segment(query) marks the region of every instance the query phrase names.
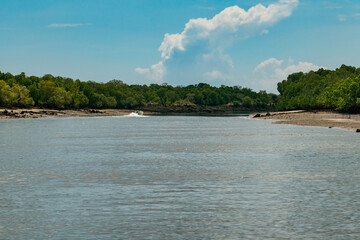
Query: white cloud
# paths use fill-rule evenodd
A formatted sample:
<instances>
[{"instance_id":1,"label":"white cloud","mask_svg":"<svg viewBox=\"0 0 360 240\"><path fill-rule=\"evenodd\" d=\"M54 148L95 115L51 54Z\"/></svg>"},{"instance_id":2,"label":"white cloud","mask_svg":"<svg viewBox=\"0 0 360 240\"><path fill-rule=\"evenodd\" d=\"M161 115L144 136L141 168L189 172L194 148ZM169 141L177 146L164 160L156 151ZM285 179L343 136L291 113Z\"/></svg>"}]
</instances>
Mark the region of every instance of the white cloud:
<instances>
[{"instance_id":1,"label":"white cloud","mask_svg":"<svg viewBox=\"0 0 360 240\"><path fill-rule=\"evenodd\" d=\"M140 74L145 74L143 75L148 74L150 73L150 70L147 68L135 68L135 72L136 72Z\"/></svg>"},{"instance_id":2,"label":"white cloud","mask_svg":"<svg viewBox=\"0 0 360 240\"><path fill-rule=\"evenodd\" d=\"M283 62L283 60L278 60L275 58L271 58L267 60L266 60L258 65L254 70L254 72L256 72L260 71L260 70L265 68L265 67L270 65L275 66L280 66Z\"/></svg>"},{"instance_id":3,"label":"white cloud","mask_svg":"<svg viewBox=\"0 0 360 240\"><path fill-rule=\"evenodd\" d=\"M222 40L229 36L232 37L237 34L239 38L248 36L248 29L246 32L244 27L250 27L254 29L261 28L260 32L264 31L263 27L271 25L283 18L290 16L292 11L297 5L298 0L282 0L275 4L270 4L267 8L261 4L259 4L249 9L247 12L243 9L237 6L229 7L225 9L211 19L202 18L192 19L186 24L183 32L174 34L166 34L162 43L159 49L163 58L166 59L170 58L174 51L178 50L183 51L194 42L206 39L211 42L211 41Z\"/></svg>"},{"instance_id":4,"label":"white cloud","mask_svg":"<svg viewBox=\"0 0 360 240\"><path fill-rule=\"evenodd\" d=\"M344 22L347 21L347 16L342 14L338 14L340 15L337 15L337 17L340 22Z\"/></svg>"},{"instance_id":5,"label":"white cloud","mask_svg":"<svg viewBox=\"0 0 360 240\"><path fill-rule=\"evenodd\" d=\"M280 0L277 2L266 6L259 4L247 10L247 11L237 6L228 7L210 19L205 18L191 19L185 24L184 30L180 33L171 34L166 33L162 42L158 50L160 51L162 60L158 63L148 68L149 72L137 70L135 71L153 80L156 76L162 78L157 81L162 81L166 71L168 77L172 79L177 77L176 69L183 68L191 71L188 77L192 78L195 76L204 76L204 73L211 72L215 65L218 70L221 65L221 71L228 71L233 69L231 57L222 53L223 51L232 45L234 41L239 40L257 35L267 34L269 32L267 28L284 18L289 17L297 5L299 0ZM161 64L162 74L155 73L158 69L158 64Z\"/></svg>"},{"instance_id":6,"label":"white cloud","mask_svg":"<svg viewBox=\"0 0 360 240\"><path fill-rule=\"evenodd\" d=\"M204 78L209 80L212 81L222 79L227 77L225 76L224 76L222 72L217 70L213 70L213 71L203 73Z\"/></svg>"},{"instance_id":7,"label":"white cloud","mask_svg":"<svg viewBox=\"0 0 360 240\"><path fill-rule=\"evenodd\" d=\"M260 35L264 35L269 33L269 30L265 29L260 33Z\"/></svg>"},{"instance_id":8,"label":"white cloud","mask_svg":"<svg viewBox=\"0 0 360 240\"><path fill-rule=\"evenodd\" d=\"M331 9L341 9L345 8L343 6L338 4L339 3L335 3L331 1L323 1L322 4L326 7L324 8Z\"/></svg>"},{"instance_id":9,"label":"white cloud","mask_svg":"<svg viewBox=\"0 0 360 240\"><path fill-rule=\"evenodd\" d=\"M346 14L341 14L337 15L337 19L341 22L344 22L350 20L355 20L359 19L360 15L360 13L352 13L354 14L344 15Z\"/></svg>"},{"instance_id":10,"label":"white cloud","mask_svg":"<svg viewBox=\"0 0 360 240\"><path fill-rule=\"evenodd\" d=\"M59 28L74 27L81 27L79 26L91 25L88 23L85 24L81 23L68 23L64 24L51 24L46 27L51 28Z\"/></svg>"},{"instance_id":11,"label":"white cloud","mask_svg":"<svg viewBox=\"0 0 360 240\"><path fill-rule=\"evenodd\" d=\"M286 79L288 75L298 72L302 72L306 73L311 71L315 71L321 68L327 69L324 67L315 65L311 63L307 62L299 62L298 64L287 66L287 67L283 69L279 68L275 69L275 71L276 75L280 77L282 81L283 80Z\"/></svg>"},{"instance_id":12,"label":"white cloud","mask_svg":"<svg viewBox=\"0 0 360 240\"><path fill-rule=\"evenodd\" d=\"M203 6L196 6L194 7L200 9L205 10L215 10L215 7Z\"/></svg>"},{"instance_id":13,"label":"white cloud","mask_svg":"<svg viewBox=\"0 0 360 240\"><path fill-rule=\"evenodd\" d=\"M327 69L324 67L320 66L307 62L301 62L301 61L294 65L293 59L289 58L286 66L283 66L285 61L274 58L271 58L264 61L255 67L254 72L258 74L256 82L256 86L260 86L258 90L264 89L270 92L276 92L277 83L283 80L287 79L288 75L298 72L302 72L306 73L311 71L315 71L321 68Z\"/></svg>"},{"instance_id":14,"label":"white cloud","mask_svg":"<svg viewBox=\"0 0 360 240\"><path fill-rule=\"evenodd\" d=\"M149 70L149 68L136 68L135 71L136 72L140 74L144 75L150 80L154 82L161 82L166 71L166 70L163 65L163 63L161 60L160 62L156 64L151 66Z\"/></svg>"},{"instance_id":15,"label":"white cloud","mask_svg":"<svg viewBox=\"0 0 360 240\"><path fill-rule=\"evenodd\" d=\"M173 53L174 49L181 50L179 51L184 51L185 49L182 44L182 38L181 34L170 34L166 33L164 37L164 39L158 50L161 52L161 57L165 60L169 59Z\"/></svg>"}]
</instances>

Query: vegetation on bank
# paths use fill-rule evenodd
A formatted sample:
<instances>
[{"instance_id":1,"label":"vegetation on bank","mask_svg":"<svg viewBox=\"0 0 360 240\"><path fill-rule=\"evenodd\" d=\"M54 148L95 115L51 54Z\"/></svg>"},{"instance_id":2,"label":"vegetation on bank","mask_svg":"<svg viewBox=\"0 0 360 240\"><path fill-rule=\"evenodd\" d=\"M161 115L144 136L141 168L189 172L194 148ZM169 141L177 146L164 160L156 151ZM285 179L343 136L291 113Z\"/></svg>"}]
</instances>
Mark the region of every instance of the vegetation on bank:
<instances>
[{"instance_id":1,"label":"vegetation on bank","mask_svg":"<svg viewBox=\"0 0 360 240\"><path fill-rule=\"evenodd\" d=\"M103 108L133 109L138 108L148 105L165 107L178 105L195 104L201 106L217 106L230 105L240 109L274 109L277 102L278 95L264 92L266 91L255 92L250 89L237 86L231 87L227 86L215 87L205 83L201 83L194 85L174 87L166 84L136 85L128 85L119 80L113 80L106 83L100 83L91 81L85 82L62 77L55 77L49 74L42 77L31 76L27 76L23 73L16 75L0 72L0 107L42 107L58 109Z\"/></svg>"},{"instance_id":2,"label":"vegetation on bank","mask_svg":"<svg viewBox=\"0 0 360 240\"><path fill-rule=\"evenodd\" d=\"M350 112L360 112L360 68L356 68L351 66L342 65L341 67L335 70L330 70L320 69L317 71L312 71L306 74L301 72L292 74L288 76L287 80L278 83L278 90L280 94L279 101L277 105L279 110L304 109L326 109Z\"/></svg>"},{"instance_id":3,"label":"vegetation on bank","mask_svg":"<svg viewBox=\"0 0 360 240\"><path fill-rule=\"evenodd\" d=\"M191 104L199 106L230 106L237 109L250 110L260 110L326 109L350 112L360 112L360 68L343 65L335 70L321 69L307 73L300 72L289 75L287 79L277 84L280 96L265 91L255 92L250 89L237 86L230 87L226 86L216 87L203 83L194 85L174 87L166 84L136 85L128 85L119 80L113 80L106 83L100 83L91 81L85 82L62 77L55 77L48 74L42 77L28 76L23 73L16 75L0 72L0 107L32 107L64 109L101 108L133 109L147 106L158 107L185 106Z\"/></svg>"}]
</instances>

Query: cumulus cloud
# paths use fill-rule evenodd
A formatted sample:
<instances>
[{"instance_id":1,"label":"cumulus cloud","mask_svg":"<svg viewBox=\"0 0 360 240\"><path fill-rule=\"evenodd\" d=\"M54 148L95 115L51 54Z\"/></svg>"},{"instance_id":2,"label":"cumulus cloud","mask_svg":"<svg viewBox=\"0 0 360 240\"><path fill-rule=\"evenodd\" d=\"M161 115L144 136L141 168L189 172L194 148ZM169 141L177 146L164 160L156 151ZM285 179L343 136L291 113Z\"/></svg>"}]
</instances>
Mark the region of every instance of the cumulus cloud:
<instances>
[{"instance_id":1,"label":"cumulus cloud","mask_svg":"<svg viewBox=\"0 0 360 240\"><path fill-rule=\"evenodd\" d=\"M301 62L301 61L295 65L290 65L283 69L279 68L275 69L276 75L280 77L282 80L287 78L288 75L293 73L300 72L304 72L306 73L311 71L315 71L321 68L327 69L326 68L322 66L318 66L308 62Z\"/></svg>"},{"instance_id":2,"label":"cumulus cloud","mask_svg":"<svg viewBox=\"0 0 360 240\"><path fill-rule=\"evenodd\" d=\"M271 58L267 60L266 60L258 65L254 70L256 72L260 71L260 70L265 68L266 67L270 65L273 66L280 66L283 62L283 60L278 60L275 58Z\"/></svg>"},{"instance_id":3,"label":"cumulus cloud","mask_svg":"<svg viewBox=\"0 0 360 240\"><path fill-rule=\"evenodd\" d=\"M271 92L275 92L277 91L276 87L278 82L287 79L287 76L293 73L302 72L306 73L311 71L315 71L321 68L327 69L325 67L316 65L312 63L306 62L302 62L294 63L290 57L285 67L284 60L279 60L275 58L271 58L264 61L255 67L254 72L258 74L257 79L257 85L260 86L260 89L264 89Z\"/></svg>"},{"instance_id":4,"label":"cumulus cloud","mask_svg":"<svg viewBox=\"0 0 360 240\"><path fill-rule=\"evenodd\" d=\"M154 82L161 82L166 71L166 69L165 69L162 61L160 61L160 62L154 65L152 65L150 69L146 68L136 68L135 71L136 72L140 74L144 75L149 79Z\"/></svg>"},{"instance_id":5,"label":"cumulus cloud","mask_svg":"<svg viewBox=\"0 0 360 240\"><path fill-rule=\"evenodd\" d=\"M162 81L165 75L170 79L178 75L176 69L182 68L188 70L192 73L191 77L204 77L209 75L204 74L215 70L226 72L233 68L231 57L223 53L226 48L231 47L234 41L258 35L268 34L268 28L282 19L289 17L298 4L298 0L279 0L279 1L269 5L267 7L261 4L251 7L247 11L237 6L228 7L210 19L205 18L191 19L185 24L184 30L180 33L171 34L166 33L162 42L159 48L161 55L161 61L149 68L138 68L134 70L152 80L154 80L156 76L158 81ZM161 65L161 71L159 71L159 65Z\"/></svg>"},{"instance_id":6,"label":"cumulus cloud","mask_svg":"<svg viewBox=\"0 0 360 240\"><path fill-rule=\"evenodd\" d=\"M88 23L67 23L63 24L55 23L56 24L51 24L46 27L51 28L59 28L74 27L78 27L87 25L91 25Z\"/></svg>"}]
</instances>

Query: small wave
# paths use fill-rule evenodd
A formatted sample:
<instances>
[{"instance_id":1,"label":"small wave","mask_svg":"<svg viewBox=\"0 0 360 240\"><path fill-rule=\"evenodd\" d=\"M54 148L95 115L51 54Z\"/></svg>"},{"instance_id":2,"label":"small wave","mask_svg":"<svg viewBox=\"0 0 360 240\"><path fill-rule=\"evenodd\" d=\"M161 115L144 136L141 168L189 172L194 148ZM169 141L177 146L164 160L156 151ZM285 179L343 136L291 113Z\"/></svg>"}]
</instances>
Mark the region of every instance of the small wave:
<instances>
[{"instance_id":1,"label":"small wave","mask_svg":"<svg viewBox=\"0 0 360 240\"><path fill-rule=\"evenodd\" d=\"M133 112L129 114L124 116L125 117L149 117L144 115L139 115L138 113Z\"/></svg>"}]
</instances>

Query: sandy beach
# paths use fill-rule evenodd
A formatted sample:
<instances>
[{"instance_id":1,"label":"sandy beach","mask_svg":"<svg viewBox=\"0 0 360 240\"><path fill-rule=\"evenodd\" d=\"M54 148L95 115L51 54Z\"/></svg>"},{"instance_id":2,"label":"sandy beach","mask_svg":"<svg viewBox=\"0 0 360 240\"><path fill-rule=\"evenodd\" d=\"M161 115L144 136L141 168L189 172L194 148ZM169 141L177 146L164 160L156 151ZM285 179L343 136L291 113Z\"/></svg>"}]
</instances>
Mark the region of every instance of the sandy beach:
<instances>
[{"instance_id":1,"label":"sandy beach","mask_svg":"<svg viewBox=\"0 0 360 240\"><path fill-rule=\"evenodd\" d=\"M274 112L268 113L264 113L256 114L252 115L253 118L264 119L269 119L274 120L273 124L290 124L304 126L318 126L332 128L334 127L339 128L353 129L355 130L360 129L360 114L352 114L340 113L328 111L309 111L299 110L297 111Z\"/></svg>"}]
</instances>

